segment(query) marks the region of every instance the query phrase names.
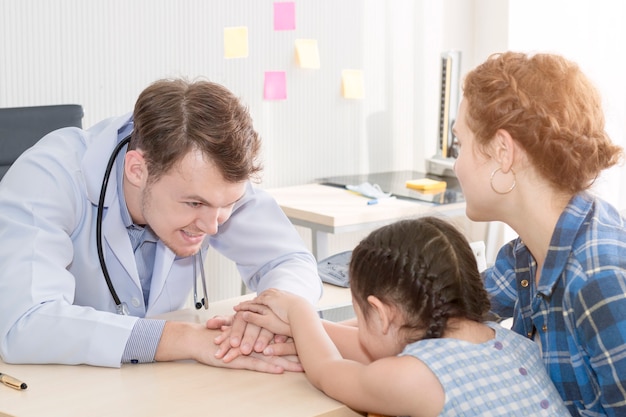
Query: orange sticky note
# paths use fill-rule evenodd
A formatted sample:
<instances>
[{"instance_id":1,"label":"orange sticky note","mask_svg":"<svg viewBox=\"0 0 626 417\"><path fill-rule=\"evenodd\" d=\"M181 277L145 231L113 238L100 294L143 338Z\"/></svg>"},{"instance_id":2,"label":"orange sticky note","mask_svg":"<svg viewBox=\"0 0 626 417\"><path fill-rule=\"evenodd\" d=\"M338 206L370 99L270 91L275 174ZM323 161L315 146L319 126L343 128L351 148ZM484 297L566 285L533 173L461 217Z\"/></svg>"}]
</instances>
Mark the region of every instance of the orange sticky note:
<instances>
[{"instance_id":1,"label":"orange sticky note","mask_svg":"<svg viewBox=\"0 0 626 417\"><path fill-rule=\"evenodd\" d=\"M350 99L364 99L364 87L363 72L360 70L342 70L342 97Z\"/></svg>"},{"instance_id":2,"label":"orange sticky note","mask_svg":"<svg viewBox=\"0 0 626 417\"><path fill-rule=\"evenodd\" d=\"M318 48L317 40L313 39L295 39L296 56L296 60L300 67L304 68L308 68L319 69L320 67L319 51Z\"/></svg>"},{"instance_id":3,"label":"orange sticky note","mask_svg":"<svg viewBox=\"0 0 626 417\"><path fill-rule=\"evenodd\" d=\"M224 29L224 58L242 58L248 56L248 27L230 27Z\"/></svg>"}]
</instances>

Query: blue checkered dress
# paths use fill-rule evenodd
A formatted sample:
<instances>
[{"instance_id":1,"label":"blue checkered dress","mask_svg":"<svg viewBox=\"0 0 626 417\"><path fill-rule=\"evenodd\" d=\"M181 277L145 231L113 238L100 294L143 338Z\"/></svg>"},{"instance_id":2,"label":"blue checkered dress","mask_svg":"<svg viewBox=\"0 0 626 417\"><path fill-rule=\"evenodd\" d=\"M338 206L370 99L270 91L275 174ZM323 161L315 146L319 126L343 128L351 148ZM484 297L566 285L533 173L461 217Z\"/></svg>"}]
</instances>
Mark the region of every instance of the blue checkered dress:
<instances>
[{"instance_id":1,"label":"blue checkered dress","mask_svg":"<svg viewBox=\"0 0 626 417\"><path fill-rule=\"evenodd\" d=\"M542 362L538 346L533 342L517 334L494 323L486 323L496 330L495 338L482 344L476 344L452 338L443 338L422 340L408 345L401 354L414 356L424 362L438 378L445 392L445 404L440 416L467 417L471 416L492 417L496 416L517 417L543 416L558 417L569 415L559 395L547 374Z\"/></svg>"},{"instance_id":2,"label":"blue checkered dress","mask_svg":"<svg viewBox=\"0 0 626 417\"><path fill-rule=\"evenodd\" d=\"M626 230L624 221L615 208L587 193L581 193L572 199L558 221L543 268L538 287L534 282L536 263L524 243L517 239L504 246L498 254L495 265L484 273L486 288L493 297L492 304L494 311L504 317L514 317L513 330L536 340L540 345L544 362L550 376L573 416L626 416Z\"/></svg>"}]
</instances>

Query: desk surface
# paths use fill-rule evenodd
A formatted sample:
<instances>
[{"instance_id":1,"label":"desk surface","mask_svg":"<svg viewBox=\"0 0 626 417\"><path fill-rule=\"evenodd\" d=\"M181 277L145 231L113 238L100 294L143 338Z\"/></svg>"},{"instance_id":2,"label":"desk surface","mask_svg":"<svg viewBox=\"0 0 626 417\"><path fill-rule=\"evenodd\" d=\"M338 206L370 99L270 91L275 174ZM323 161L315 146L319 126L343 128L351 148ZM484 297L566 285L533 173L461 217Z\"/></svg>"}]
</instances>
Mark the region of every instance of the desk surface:
<instances>
[{"instance_id":1,"label":"desk surface","mask_svg":"<svg viewBox=\"0 0 626 417\"><path fill-rule=\"evenodd\" d=\"M319 184L308 184L296 186L277 188L267 190L277 201L287 216L295 223L299 221L327 227L329 232L334 233L337 228L382 223L396 220L407 217L422 216L430 212L450 212L455 211L462 212L466 206L464 202L440 205L413 200L395 199L382 199L378 204L368 205L369 199L345 189Z\"/></svg>"},{"instance_id":2,"label":"desk surface","mask_svg":"<svg viewBox=\"0 0 626 417\"><path fill-rule=\"evenodd\" d=\"M123 365L120 369L102 368L89 366L41 365L9 365L0 361L0 372L6 373L22 380L28 384L28 390L18 391L0 384L0 417L5 413L19 417L32 417L137 416L187 416L194 417L212 415L240 417L245 416L270 416L279 417L318 416L333 417L362 416L344 405L326 396L311 385L303 373L289 373L274 375L250 371L215 368L188 361L134 365ZM208 318L218 314L228 314L235 303L254 295L248 295L211 304L208 311L185 310L164 315L170 319L203 322ZM322 309L350 303L350 290L326 285L324 296L319 305Z\"/></svg>"}]
</instances>

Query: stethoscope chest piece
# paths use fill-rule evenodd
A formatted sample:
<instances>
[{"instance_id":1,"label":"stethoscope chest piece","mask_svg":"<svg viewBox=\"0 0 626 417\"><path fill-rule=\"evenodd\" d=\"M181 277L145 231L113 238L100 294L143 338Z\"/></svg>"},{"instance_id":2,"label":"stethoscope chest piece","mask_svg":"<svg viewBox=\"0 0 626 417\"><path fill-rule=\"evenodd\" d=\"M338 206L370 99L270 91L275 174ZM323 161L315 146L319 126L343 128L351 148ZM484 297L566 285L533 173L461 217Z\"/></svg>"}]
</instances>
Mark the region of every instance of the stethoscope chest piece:
<instances>
[{"instance_id":1,"label":"stethoscope chest piece","mask_svg":"<svg viewBox=\"0 0 626 417\"><path fill-rule=\"evenodd\" d=\"M193 292L194 302L195 308L199 310L204 306L205 310L207 310L209 306L207 293L205 272L203 263L202 248L193 256ZM197 270L199 266L200 274L202 279L203 293L203 298L200 300L198 300L197 291Z\"/></svg>"}]
</instances>

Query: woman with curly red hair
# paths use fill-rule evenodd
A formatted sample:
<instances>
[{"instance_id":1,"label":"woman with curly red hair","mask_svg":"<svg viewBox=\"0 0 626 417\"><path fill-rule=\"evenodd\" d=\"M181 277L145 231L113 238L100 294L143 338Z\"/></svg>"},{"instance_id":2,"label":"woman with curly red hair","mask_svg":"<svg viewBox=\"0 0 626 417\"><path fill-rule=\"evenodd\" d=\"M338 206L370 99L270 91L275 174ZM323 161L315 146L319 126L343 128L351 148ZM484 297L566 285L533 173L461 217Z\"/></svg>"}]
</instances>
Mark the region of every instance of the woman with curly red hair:
<instances>
[{"instance_id":1,"label":"woman with curly red hair","mask_svg":"<svg viewBox=\"0 0 626 417\"><path fill-rule=\"evenodd\" d=\"M490 294L493 311L504 317L513 317L513 330L538 342L549 374L573 416L626 416L626 246L626 230L624 220L616 209L589 190L601 171L618 163L623 156L623 150L612 142L605 131L604 117L598 92L576 64L558 55L507 52L495 55L469 73L464 80L464 95L454 129L461 150L455 165L455 170L467 201L466 214L474 221L501 221L510 226L519 236L501 249L493 266L484 272L486 288Z\"/></svg>"}]
</instances>

